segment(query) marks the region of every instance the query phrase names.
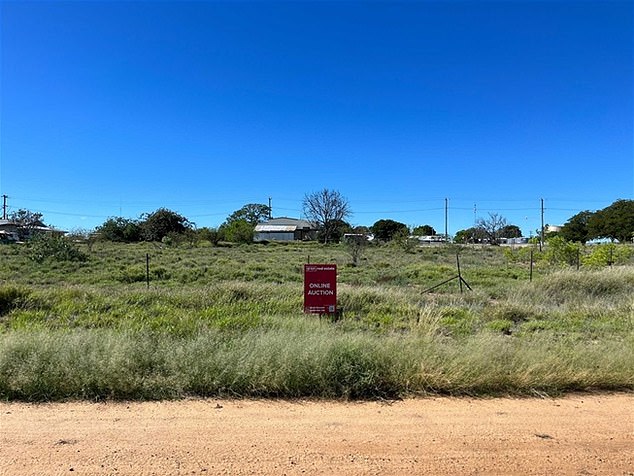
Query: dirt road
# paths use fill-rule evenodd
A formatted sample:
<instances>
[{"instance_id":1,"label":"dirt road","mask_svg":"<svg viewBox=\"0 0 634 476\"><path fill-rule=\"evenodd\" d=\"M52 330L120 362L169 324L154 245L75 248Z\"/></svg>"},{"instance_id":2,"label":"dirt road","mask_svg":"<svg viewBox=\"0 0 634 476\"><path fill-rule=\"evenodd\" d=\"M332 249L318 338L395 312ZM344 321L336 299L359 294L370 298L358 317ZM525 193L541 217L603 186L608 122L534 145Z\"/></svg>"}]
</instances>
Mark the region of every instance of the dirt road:
<instances>
[{"instance_id":1,"label":"dirt road","mask_svg":"<svg viewBox=\"0 0 634 476\"><path fill-rule=\"evenodd\" d=\"M367 402L361 403L216 400L140 403L74 403L33 405L14 403L0 403L0 474L5 475L300 475L523 474L634 475L634 394L594 395L581 394L555 399L487 399L443 398L413 399L391 403Z\"/></svg>"}]
</instances>

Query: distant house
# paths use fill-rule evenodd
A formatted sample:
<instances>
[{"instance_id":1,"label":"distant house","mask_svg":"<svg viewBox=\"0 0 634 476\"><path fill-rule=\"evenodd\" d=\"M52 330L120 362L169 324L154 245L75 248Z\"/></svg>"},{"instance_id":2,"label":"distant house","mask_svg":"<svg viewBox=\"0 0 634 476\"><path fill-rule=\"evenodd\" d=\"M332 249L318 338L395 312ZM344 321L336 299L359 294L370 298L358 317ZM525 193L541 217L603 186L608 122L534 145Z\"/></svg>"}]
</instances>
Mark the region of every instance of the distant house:
<instances>
[{"instance_id":1,"label":"distant house","mask_svg":"<svg viewBox=\"0 0 634 476\"><path fill-rule=\"evenodd\" d=\"M257 224L255 228L254 241L306 241L316 239L317 231L315 224L305 220L283 217L273 219Z\"/></svg>"},{"instance_id":2,"label":"distant house","mask_svg":"<svg viewBox=\"0 0 634 476\"><path fill-rule=\"evenodd\" d=\"M4 219L0 219L0 239L5 242L18 241L19 239L19 232L20 226L12 221Z\"/></svg>"},{"instance_id":3,"label":"distant house","mask_svg":"<svg viewBox=\"0 0 634 476\"><path fill-rule=\"evenodd\" d=\"M418 240L421 244L444 243L448 240L447 239L446 236L442 235L427 235L425 236L415 236L411 237L414 238Z\"/></svg>"},{"instance_id":4,"label":"distant house","mask_svg":"<svg viewBox=\"0 0 634 476\"><path fill-rule=\"evenodd\" d=\"M14 222L10 220L0 219L0 241L9 242L16 242L22 239L28 239L37 233L43 233L59 235L63 235L67 232L65 231L45 226L23 226L22 224Z\"/></svg>"}]
</instances>

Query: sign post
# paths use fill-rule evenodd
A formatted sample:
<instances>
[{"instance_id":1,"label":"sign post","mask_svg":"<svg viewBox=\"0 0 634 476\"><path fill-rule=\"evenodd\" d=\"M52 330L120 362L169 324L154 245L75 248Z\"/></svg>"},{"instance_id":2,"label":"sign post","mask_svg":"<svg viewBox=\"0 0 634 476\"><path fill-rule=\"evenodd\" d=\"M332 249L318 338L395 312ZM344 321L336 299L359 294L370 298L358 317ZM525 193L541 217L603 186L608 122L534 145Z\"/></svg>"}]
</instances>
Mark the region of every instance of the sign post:
<instances>
[{"instance_id":1,"label":"sign post","mask_svg":"<svg viewBox=\"0 0 634 476\"><path fill-rule=\"evenodd\" d=\"M337 271L336 264L304 264L304 312L318 314L335 314L337 311L337 301L336 284Z\"/></svg>"}]
</instances>

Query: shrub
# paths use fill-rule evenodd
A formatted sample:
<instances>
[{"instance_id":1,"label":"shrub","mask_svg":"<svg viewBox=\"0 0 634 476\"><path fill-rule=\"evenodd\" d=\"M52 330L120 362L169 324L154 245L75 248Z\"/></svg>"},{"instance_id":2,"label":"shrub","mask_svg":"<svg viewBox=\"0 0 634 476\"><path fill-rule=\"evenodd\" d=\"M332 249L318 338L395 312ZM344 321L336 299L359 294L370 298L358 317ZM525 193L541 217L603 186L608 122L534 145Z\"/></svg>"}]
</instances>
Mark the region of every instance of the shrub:
<instances>
[{"instance_id":1,"label":"shrub","mask_svg":"<svg viewBox=\"0 0 634 476\"><path fill-rule=\"evenodd\" d=\"M237 220L223 226L222 229L226 240L235 243L250 243L253 241L254 227L245 220Z\"/></svg>"},{"instance_id":2,"label":"shrub","mask_svg":"<svg viewBox=\"0 0 634 476\"><path fill-rule=\"evenodd\" d=\"M37 235L29 241L28 250L28 256L37 263L41 263L48 259L58 261L87 261L87 255L81 251L69 240L62 236L50 234L44 234L42 233Z\"/></svg>"},{"instance_id":3,"label":"shrub","mask_svg":"<svg viewBox=\"0 0 634 476\"><path fill-rule=\"evenodd\" d=\"M547 261L552 264L573 266L573 265L577 264L580 254L580 245L577 243L572 243L559 236L555 236L548 240L544 256Z\"/></svg>"},{"instance_id":4,"label":"shrub","mask_svg":"<svg viewBox=\"0 0 634 476\"><path fill-rule=\"evenodd\" d=\"M625 264L632 256L632 249L627 246L618 246L612 243L607 243L605 244L594 245L590 254L583 257L582 262L584 265L591 266L603 266L615 264Z\"/></svg>"}]
</instances>

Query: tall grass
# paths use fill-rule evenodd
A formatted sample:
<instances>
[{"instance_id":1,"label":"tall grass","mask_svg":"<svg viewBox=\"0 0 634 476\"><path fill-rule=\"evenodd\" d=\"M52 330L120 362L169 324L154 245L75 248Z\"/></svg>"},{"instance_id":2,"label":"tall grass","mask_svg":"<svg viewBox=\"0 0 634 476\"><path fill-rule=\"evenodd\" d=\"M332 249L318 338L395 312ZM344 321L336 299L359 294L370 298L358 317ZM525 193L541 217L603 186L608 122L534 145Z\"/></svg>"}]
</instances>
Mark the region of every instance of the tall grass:
<instances>
[{"instance_id":1,"label":"tall grass","mask_svg":"<svg viewBox=\"0 0 634 476\"><path fill-rule=\"evenodd\" d=\"M92 399L159 399L189 396L367 398L391 398L421 394L447 394L456 395L557 393L570 390L634 388L634 339L608 340L599 343L557 338L554 334L523 340L488 334L473 335L457 343L446 339L427 339L409 335L380 336L364 333L338 333L326 327L314 333L290 331L253 331L229 335L208 330L186 339L164 334L118 332L106 329L94 330L16 332L0 335L0 394L3 398L36 401L73 398Z\"/></svg>"}]
</instances>

